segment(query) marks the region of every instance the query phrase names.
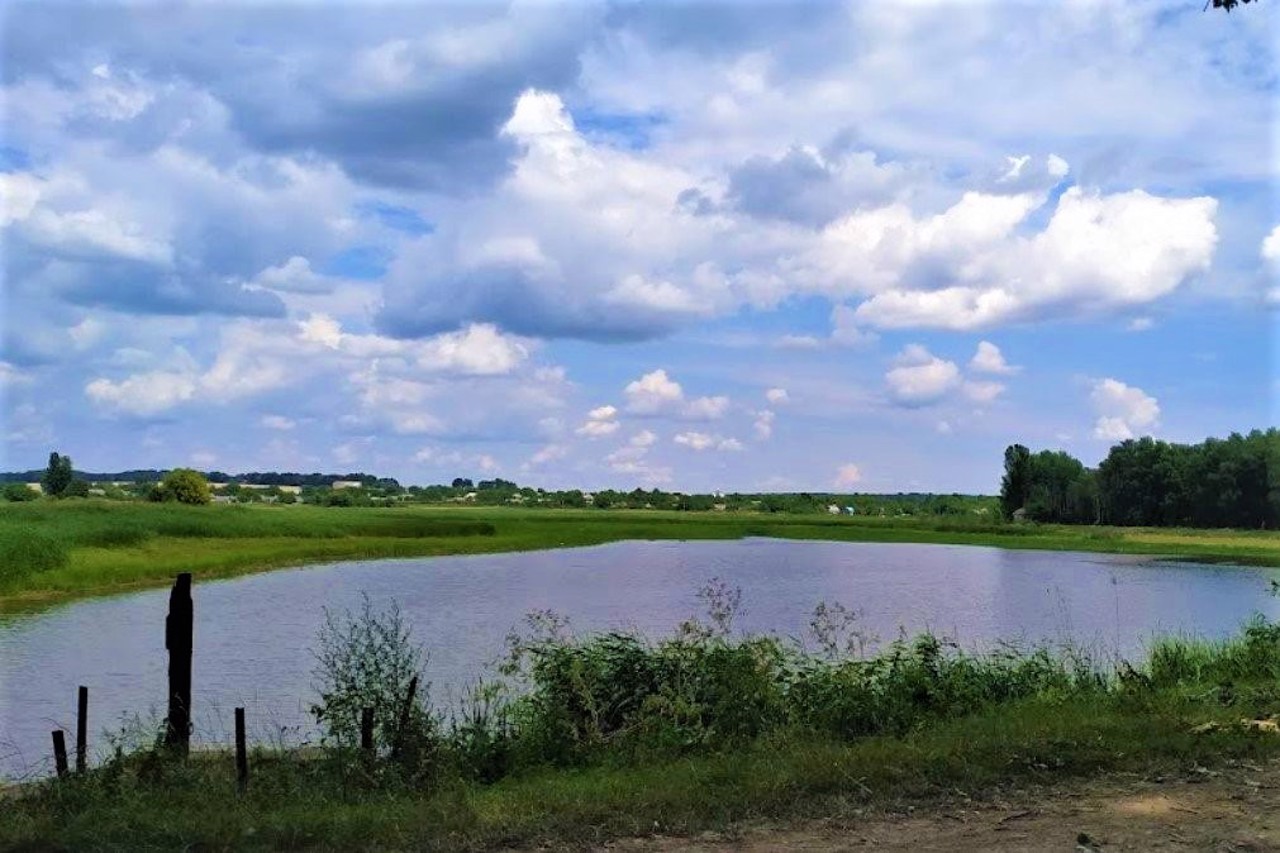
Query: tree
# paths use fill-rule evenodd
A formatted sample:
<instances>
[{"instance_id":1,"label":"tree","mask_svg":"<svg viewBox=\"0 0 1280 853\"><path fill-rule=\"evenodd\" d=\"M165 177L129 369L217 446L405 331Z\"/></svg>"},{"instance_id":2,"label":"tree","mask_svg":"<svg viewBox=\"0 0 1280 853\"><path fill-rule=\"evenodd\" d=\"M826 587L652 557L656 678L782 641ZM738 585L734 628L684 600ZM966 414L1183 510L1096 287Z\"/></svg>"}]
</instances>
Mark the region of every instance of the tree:
<instances>
[{"instance_id":1,"label":"tree","mask_svg":"<svg viewBox=\"0 0 1280 853\"><path fill-rule=\"evenodd\" d=\"M160 487L164 494L165 499L193 505L209 504L213 498L208 482L204 476L195 470L184 468L179 468L171 471L166 475Z\"/></svg>"},{"instance_id":2,"label":"tree","mask_svg":"<svg viewBox=\"0 0 1280 853\"><path fill-rule=\"evenodd\" d=\"M45 494L55 497L61 496L73 480L72 461L69 456L61 456L56 452L51 452L48 466L42 478L42 484Z\"/></svg>"},{"instance_id":3,"label":"tree","mask_svg":"<svg viewBox=\"0 0 1280 853\"><path fill-rule=\"evenodd\" d=\"M452 482L452 488L457 489L469 489L473 488L473 481L467 478L455 478Z\"/></svg>"},{"instance_id":4,"label":"tree","mask_svg":"<svg viewBox=\"0 0 1280 853\"><path fill-rule=\"evenodd\" d=\"M1018 443L1007 448L1004 455L1004 465L1005 473L1002 479L1000 496L1001 510L1006 519L1011 519L1016 511L1024 507L1030 494L1030 452L1028 448Z\"/></svg>"},{"instance_id":5,"label":"tree","mask_svg":"<svg viewBox=\"0 0 1280 853\"><path fill-rule=\"evenodd\" d=\"M1229 13L1230 11L1241 3L1249 4L1253 0L1210 0L1211 4L1214 8L1221 8ZM1208 3L1205 7L1208 8Z\"/></svg>"}]
</instances>

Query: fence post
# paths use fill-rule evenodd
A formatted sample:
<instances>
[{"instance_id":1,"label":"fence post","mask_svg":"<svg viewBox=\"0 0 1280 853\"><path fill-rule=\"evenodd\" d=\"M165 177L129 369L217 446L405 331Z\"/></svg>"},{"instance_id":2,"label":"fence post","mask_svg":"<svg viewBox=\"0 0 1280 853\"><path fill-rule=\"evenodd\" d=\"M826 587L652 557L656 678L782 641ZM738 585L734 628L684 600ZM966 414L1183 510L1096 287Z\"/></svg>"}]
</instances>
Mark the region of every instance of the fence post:
<instances>
[{"instance_id":1,"label":"fence post","mask_svg":"<svg viewBox=\"0 0 1280 853\"><path fill-rule=\"evenodd\" d=\"M188 754L191 724L191 673L194 611L191 593L191 573L179 573L171 591L165 632L166 646L169 655L168 672L168 714L166 724L165 745L184 757Z\"/></svg>"},{"instance_id":2,"label":"fence post","mask_svg":"<svg viewBox=\"0 0 1280 853\"><path fill-rule=\"evenodd\" d=\"M248 783L248 771L245 724L245 710L242 706L234 709L235 719L235 739L236 759L237 789L242 794L246 791Z\"/></svg>"},{"instance_id":3,"label":"fence post","mask_svg":"<svg viewBox=\"0 0 1280 853\"><path fill-rule=\"evenodd\" d=\"M367 753L372 753L374 748L373 735L373 720L374 710L370 707L364 707L361 713L361 749Z\"/></svg>"},{"instance_id":4,"label":"fence post","mask_svg":"<svg viewBox=\"0 0 1280 853\"><path fill-rule=\"evenodd\" d=\"M67 755L64 732L60 729L52 731L52 735L56 772L59 777L65 777L68 772L68 768Z\"/></svg>"},{"instance_id":5,"label":"fence post","mask_svg":"<svg viewBox=\"0 0 1280 853\"><path fill-rule=\"evenodd\" d=\"M406 698L402 706L394 743L392 749L392 759L398 758L402 750L405 733L409 725L418 682L418 677L414 675L409 684Z\"/></svg>"},{"instance_id":6,"label":"fence post","mask_svg":"<svg viewBox=\"0 0 1280 853\"><path fill-rule=\"evenodd\" d=\"M87 726L88 692L87 686L80 685L78 691L77 735L76 748L76 773L84 773L87 768Z\"/></svg>"}]
</instances>

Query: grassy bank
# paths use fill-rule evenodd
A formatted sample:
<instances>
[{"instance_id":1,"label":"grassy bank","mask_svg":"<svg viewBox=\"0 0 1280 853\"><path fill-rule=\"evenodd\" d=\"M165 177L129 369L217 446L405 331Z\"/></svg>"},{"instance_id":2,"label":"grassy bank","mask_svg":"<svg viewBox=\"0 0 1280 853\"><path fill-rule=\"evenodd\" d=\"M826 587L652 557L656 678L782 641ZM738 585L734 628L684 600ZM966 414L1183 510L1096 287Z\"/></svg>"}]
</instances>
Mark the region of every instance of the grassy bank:
<instances>
[{"instance_id":1,"label":"grassy bank","mask_svg":"<svg viewBox=\"0 0 1280 853\"><path fill-rule=\"evenodd\" d=\"M893 519L638 511L544 510L413 507L378 509L265 506L187 506L97 501L42 502L0 505L0 608L27 607L68 597L113 593L168 582L177 571L191 571L203 579L323 561L510 551L598 544L629 539L729 539L751 536L881 542L912 542L1138 554L1280 566L1280 534L1268 532L1183 530L1017 525L939 518Z\"/></svg>"},{"instance_id":2,"label":"grassy bank","mask_svg":"<svg viewBox=\"0 0 1280 853\"><path fill-rule=\"evenodd\" d=\"M736 637L701 623L657 645L626 634L567 638L545 623L513 647L528 690L514 698L478 704L450 720L425 719L408 742L416 746L392 758L381 731L379 752L370 758L333 743L306 751L257 751L247 794L236 794L231 756L214 754L181 763L143 745L80 777L34 783L12 799L0 829L0 849L133 850L205 849L462 850L524 845L579 847L626 835L693 832L749 819L841 816L943 796L995 797L1004 786L1043 784L1115 769L1166 774L1195 773L1229 759L1259 759L1280 753L1280 737L1240 723L1277 710L1280 694L1280 628L1260 622L1226 643L1162 642L1143 667L1102 670L1077 656L1039 651L971 656L924 636L871 659L807 652L770 637Z\"/></svg>"}]
</instances>

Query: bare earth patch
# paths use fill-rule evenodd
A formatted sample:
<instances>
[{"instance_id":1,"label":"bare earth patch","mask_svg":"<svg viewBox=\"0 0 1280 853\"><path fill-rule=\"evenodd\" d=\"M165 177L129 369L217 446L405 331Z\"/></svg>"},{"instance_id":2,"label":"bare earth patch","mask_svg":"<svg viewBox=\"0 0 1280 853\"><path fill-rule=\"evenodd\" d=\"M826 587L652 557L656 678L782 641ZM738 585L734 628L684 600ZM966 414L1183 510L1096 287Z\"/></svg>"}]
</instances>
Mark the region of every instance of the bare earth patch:
<instances>
[{"instance_id":1,"label":"bare earth patch","mask_svg":"<svg viewBox=\"0 0 1280 853\"><path fill-rule=\"evenodd\" d=\"M1044 789L1013 792L982 802L959 798L898 813L869 813L865 816L813 822L791 827L751 826L735 832L684 839L659 837L618 842L605 849L630 853L763 853L770 851L829 853L836 851L964 851L1005 853L1151 851L1217 851L1221 853L1280 851L1280 760L1263 765L1243 763L1213 771L1202 770L1177 778L1114 776Z\"/></svg>"}]
</instances>

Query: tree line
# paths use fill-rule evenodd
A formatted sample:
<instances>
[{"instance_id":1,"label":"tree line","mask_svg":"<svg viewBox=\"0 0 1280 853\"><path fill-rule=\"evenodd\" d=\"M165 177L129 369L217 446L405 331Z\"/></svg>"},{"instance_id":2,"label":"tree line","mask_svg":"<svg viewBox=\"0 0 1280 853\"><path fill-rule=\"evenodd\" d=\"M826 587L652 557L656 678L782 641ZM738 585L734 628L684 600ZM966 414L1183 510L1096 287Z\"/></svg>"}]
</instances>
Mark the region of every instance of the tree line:
<instances>
[{"instance_id":1,"label":"tree line","mask_svg":"<svg viewBox=\"0 0 1280 853\"><path fill-rule=\"evenodd\" d=\"M1045 450L1035 453L1019 443L1006 448L1000 498L1003 516L1058 523L1094 523L1127 526L1163 526L1269 528L1280 526L1280 431L1274 428L1245 435L1234 433L1224 439L1209 438L1199 444L1178 444L1147 437L1117 443L1096 469L1090 469L1066 452Z\"/></svg>"}]
</instances>

